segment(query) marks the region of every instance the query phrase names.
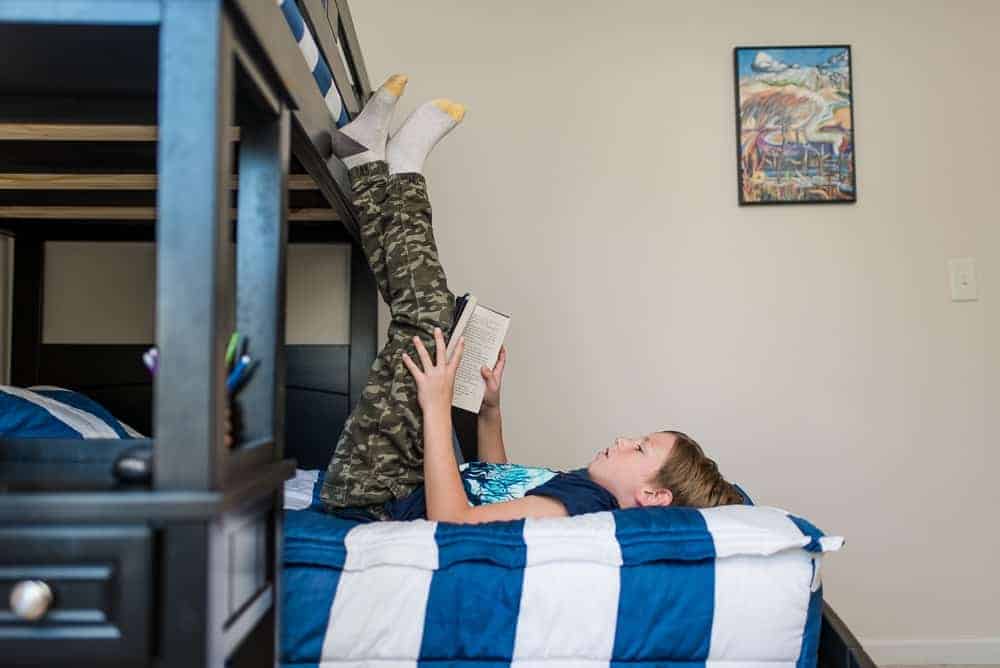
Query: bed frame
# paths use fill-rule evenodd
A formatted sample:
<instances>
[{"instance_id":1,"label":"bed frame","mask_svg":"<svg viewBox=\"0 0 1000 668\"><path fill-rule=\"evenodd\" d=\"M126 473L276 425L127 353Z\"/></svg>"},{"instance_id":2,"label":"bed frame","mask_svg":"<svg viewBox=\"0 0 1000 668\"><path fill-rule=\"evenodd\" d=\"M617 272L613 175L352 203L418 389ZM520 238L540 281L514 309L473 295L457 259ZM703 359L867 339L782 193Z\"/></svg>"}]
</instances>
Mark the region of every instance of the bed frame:
<instances>
[{"instance_id":1,"label":"bed frame","mask_svg":"<svg viewBox=\"0 0 1000 668\"><path fill-rule=\"evenodd\" d=\"M111 478L108 465L117 452L140 441L0 441L0 601L22 580L43 579L54 586L56 601L47 617L32 623L0 611L0 652L6 666L45 664L159 666L273 665L280 639L281 486L295 467L323 468L377 351L377 288L357 243L357 221L350 207L346 168L330 153L340 136L274 0L4 0L0 10L0 177L0 230L14 237L12 385L50 384L82 390L150 438L155 448L155 478L148 488L122 487ZM55 345L42 342L45 242L58 241L156 241L158 274L156 342L165 365L153 384L139 361L144 345ZM285 245L298 242L351 244L350 341L348 345L284 345ZM351 116L372 91L346 0L295 0L329 65ZM221 445L225 396L221 371L226 337L234 327L248 334L264 363L242 396L243 440L229 452ZM846 625L826 606L819 649L821 668L875 668ZM476 454L476 416L456 410L455 423L466 459Z\"/></svg>"},{"instance_id":2,"label":"bed frame","mask_svg":"<svg viewBox=\"0 0 1000 668\"><path fill-rule=\"evenodd\" d=\"M346 169L331 153L340 135L281 11L274 0L7 0L0 4L0 229L14 238L11 382L16 385L48 384L80 389L152 439L141 441L0 441L0 601L18 584L42 579L56 595L45 616L34 623L0 610L0 652L4 665L242 666L275 664L280 623L281 490L296 463L322 468L377 351L377 289L361 252L351 252L350 344L326 346L284 345L285 254L288 243L345 243L359 249ZM46 241L156 241L156 340L163 365L153 384L138 360L146 345L52 345L41 340ZM346 0L296 0L331 70L347 111L353 116L371 91ZM261 366L240 397L243 439L232 451L224 448L224 346L233 328L247 334ZM124 487L112 479L109 465L119 450L141 442L153 443L156 469L150 486Z\"/></svg>"}]
</instances>

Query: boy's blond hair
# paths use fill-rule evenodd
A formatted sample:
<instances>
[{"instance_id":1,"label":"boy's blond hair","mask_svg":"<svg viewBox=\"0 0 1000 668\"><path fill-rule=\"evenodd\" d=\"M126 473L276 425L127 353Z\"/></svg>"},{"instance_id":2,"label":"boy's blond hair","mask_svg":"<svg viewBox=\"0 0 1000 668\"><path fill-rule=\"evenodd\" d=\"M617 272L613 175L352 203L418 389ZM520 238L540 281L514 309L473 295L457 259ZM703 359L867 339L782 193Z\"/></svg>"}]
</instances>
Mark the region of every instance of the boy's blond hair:
<instances>
[{"instance_id":1,"label":"boy's blond hair","mask_svg":"<svg viewBox=\"0 0 1000 668\"><path fill-rule=\"evenodd\" d=\"M669 458L654 477L655 484L661 488L670 490L673 496L672 505L692 507L710 507L743 503L743 497L734 485L725 480L714 461L705 455L701 447L694 439L679 431L666 430L662 432L675 436L676 441Z\"/></svg>"}]
</instances>

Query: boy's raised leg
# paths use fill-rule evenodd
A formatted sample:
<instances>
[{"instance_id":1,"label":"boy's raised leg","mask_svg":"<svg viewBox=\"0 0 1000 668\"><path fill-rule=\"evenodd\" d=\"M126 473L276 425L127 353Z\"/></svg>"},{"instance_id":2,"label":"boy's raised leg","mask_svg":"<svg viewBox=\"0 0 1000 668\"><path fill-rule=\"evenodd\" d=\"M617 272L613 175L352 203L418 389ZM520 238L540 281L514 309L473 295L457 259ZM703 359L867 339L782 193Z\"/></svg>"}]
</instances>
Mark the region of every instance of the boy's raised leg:
<instances>
[{"instance_id":1,"label":"boy's raised leg","mask_svg":"<svg viewBox=\"0 0 1000 668\"><path fill-rule=\"evenodd\" d=\"M431 210L423 175L411 170L421 168L426 152L461 120L463 108L447 101L435 101L418 109L389 143L389 170L384 207L382 242L385 262L386 290L392 318L386 343L373 364L362 397L345 424L328 469L321 496L328 508L364 506L381 516L384 502L406 496L423 481L422 417L417 400L415 382L400 359L404 350L415 355L412 336L420 336L429 350L434 351L433 329L438 326L447 333L453 323L454 295L449 291L433 234ZM395 164L410 171L399 173L393 169L394 141L407 158Z\"/></svg>"},{"instance_id":2,"label":"boy's raised leg","mask_svg":"<svg viewBox=\"0 0 1000 668\"><path fill-rule=\"evenodd\" d=\"M349 170L354 204L360 219L360 234L362 249L374 274L382 298L388 303L390 299L387 289L385 261L382 246L382 237L387 219L391 216L386 206L388 166L385 160L389 126L397 102L404 90L408 80L405 75L397 74L388 78L371 97L358 117L343 128L342 132L367 148L364 152L343 159Z\"/></svg>"}]
</instances>

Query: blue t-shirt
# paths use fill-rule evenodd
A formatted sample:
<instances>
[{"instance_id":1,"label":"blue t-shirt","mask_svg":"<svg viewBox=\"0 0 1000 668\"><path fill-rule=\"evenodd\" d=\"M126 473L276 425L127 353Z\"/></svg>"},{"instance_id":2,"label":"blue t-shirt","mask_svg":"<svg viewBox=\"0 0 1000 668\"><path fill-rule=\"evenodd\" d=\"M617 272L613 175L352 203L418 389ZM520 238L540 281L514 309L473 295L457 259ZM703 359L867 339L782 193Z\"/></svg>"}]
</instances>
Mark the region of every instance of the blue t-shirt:
<instances>
[{"instance_id":1,"label":"blue t-shirt","mask_svg":"<svg viewBox=\"0 0 1000 668\"><path fill-rule=\"evenodd\" d=\"M560 472L545 468L480 462L471 462L460 466L460 475L470 506L475 506L509 501L531 495L547 496L561 502L569 515L573 515L617 509L617 501L611 493L590 479L586 469L581 469L569 472ZM386 509L392 520L426 519L426 499L424 487L420 487L408 496L386 504Z\"/></svg>"}]
</instances>

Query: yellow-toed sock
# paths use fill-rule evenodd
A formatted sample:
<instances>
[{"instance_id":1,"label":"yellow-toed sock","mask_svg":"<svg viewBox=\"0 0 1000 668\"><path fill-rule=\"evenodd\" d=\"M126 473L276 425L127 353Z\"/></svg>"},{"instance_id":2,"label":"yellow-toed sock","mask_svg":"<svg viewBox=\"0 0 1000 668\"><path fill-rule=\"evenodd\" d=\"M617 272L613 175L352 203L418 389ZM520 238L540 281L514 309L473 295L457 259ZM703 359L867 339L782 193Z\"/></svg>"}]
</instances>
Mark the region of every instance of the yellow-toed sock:
<instances>
[{"instance_id":1,"label":"yellow-toed sock","mask_svg":"<svg viewBox=\"0 0 1000 668\"><path fill-rule=\"evenodd\" d=\"M399 130L388 142L386 153L390 173L422 173L424 161L434 146L464 118L465 106L447 99L436 99L421 105L410 115Z\"/></svg>"},{"instance_id":2,"label":"yellow-toed sock","mask_svg":"<svg viewBox=\"0 0 1000 668\"><path fill-rule=\"evenodd\" d=\"M345 165L349 168L366 163L384 159L389 128L396 103L403 92L408 81L406 75L396 74L388 78L378 90L371 96L361 113L341 130L345 134L365 147L366 151L344 158Z\"/></svg>"}]
</instances>

